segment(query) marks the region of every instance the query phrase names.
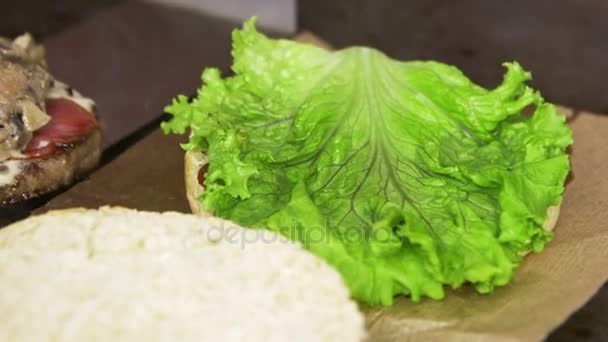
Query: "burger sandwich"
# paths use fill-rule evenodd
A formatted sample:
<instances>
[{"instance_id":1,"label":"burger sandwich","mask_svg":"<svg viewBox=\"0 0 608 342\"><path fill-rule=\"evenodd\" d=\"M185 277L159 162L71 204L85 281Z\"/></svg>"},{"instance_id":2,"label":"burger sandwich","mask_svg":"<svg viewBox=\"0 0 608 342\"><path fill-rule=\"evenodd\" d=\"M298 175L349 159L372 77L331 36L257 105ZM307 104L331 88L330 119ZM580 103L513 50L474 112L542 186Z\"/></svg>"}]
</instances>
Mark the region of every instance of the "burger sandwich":
<instances>
[{"instance_id":1,"label":"burger sandwich","mask_svg":"<svg viewBox=\"0 0 608 342\"><path fill-rule=\"evenodd\" d=\"M254 18L233 33L233 76L223 78L219 70L207 67L202 74L203 84L196 97L179 96L165 110L174 117L161 125L167 133L191 133L186 145L186 182L189 201L194 212L222 217L246 227L269 229L302 243L305 248L324 259L341 273L355 298L365 303L390 305L395 295L406 295L416 302L424 297L443 299L446 287L459 288L467 283L483 294L508 283L527 252L539 252L551 240L570 167L568 151L573 135L560 112L527 84L532 75L515 62L505 63L506 73L501 84L490 90L474 83L455 67L434 61L396 61L373 48L355 47L333 52L314 46L281 39L271 39L256 31Z\"/></svg>"},{"instance_id":2,"label":"burger sandwich","mask_svg":"<svg viewBox=\"0 0 608 342\"><path fill-rule=\"evenodd\" d=\"M95 114L95 103L90 99L86 98L69 86L57 80L49 73L44 56L44 48L36 43L28 33L13 40L0 38L0 205L12 204L56 190L73 182L96 166L100 158L102 147L102 139L100 130Z\"/></svg>"}]
</instances>

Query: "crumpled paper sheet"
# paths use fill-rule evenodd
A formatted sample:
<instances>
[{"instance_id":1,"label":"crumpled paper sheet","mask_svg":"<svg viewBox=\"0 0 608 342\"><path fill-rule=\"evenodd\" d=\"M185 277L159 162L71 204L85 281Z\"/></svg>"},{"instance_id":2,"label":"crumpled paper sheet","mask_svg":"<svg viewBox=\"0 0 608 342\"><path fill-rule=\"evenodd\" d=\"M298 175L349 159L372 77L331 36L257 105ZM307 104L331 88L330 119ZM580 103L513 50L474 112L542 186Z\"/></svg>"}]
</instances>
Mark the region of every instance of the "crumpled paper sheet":
<instances>
[{"instance_id":1,"label":"crumpled paper sheet","mask_svg":"<svg viewBox=\"0 0 608 342\"><path fill-rule=\"evenodd\" d=\"M570 125L574 131L574 143L571 154L573 177L567 187L554 239L541 254L529 254L508 286L497 288L492 295L479 295L469 287L448 291L444 301L424 300L420 303L414 303L405 297L398 297L392 307L361 307L366 314L370 341L519 341L541 340L575 311L587 302L608 279L608 116L577 111L561 108L570 118ZM309 33L303 33L295 39L329 48L329 44Z\"/></svg>"}]
</instances>

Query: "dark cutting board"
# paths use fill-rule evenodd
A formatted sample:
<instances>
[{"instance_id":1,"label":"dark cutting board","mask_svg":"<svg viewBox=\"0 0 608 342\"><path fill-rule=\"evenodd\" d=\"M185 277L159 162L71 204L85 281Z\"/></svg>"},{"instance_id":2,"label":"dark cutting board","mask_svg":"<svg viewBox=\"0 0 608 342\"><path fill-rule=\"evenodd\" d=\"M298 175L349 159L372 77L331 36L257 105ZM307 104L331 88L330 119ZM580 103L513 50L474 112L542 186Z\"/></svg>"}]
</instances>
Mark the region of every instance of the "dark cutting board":
<instances>
[{"instance_id":1,"label":"dark cutting board","mask_svg":"<svg viewBox=\"0 0 608 342\"><path fill-rule=\"evenodd\" d=\"M185 195L183 171L183 151L178 144L184 141L184 137L172 135L168 136L163 135L161 131L157 129L127 150L114 160L101 168L88 177L65 192L55 197L44 206L38 209L33 213L41 213L53 209L60 209L72 207L80 207L95 208L105 205L116 205L145 210L162 211L171 210L185 212L189 209Z\"/></svg>"}]
</instances>

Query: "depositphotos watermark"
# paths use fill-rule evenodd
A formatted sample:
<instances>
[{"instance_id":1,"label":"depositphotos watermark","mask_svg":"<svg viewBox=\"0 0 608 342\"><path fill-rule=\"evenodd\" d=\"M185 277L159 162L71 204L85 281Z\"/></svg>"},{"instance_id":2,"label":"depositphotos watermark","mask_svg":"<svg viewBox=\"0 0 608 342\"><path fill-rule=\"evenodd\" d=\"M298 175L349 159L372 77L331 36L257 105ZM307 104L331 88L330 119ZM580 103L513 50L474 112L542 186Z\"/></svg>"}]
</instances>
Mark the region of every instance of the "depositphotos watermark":
<instances>
[{"instance_id":1,"label":"depositphotos watermark","mask_svg":"<svg viewBox=\"0 0 608 342\"><path fill-rule=\"evenodd\" d=\"M357 243L373 241L376 243L391 243L401 241L394 232L396 227L373 226L364 224L358 225L349 225L341 226L331 225L327 223L323 225L312 225L306 226L296 219L291 219L289 223L277 230L270 230L262 228L244 228L228 221L220 221L207 227L205 234L207 240L216 243L222 242L230 244L238 244L241 249L245 249L247 245L259 243L269 244L280 243L289 243L293 240L296 240L308 247L315 244L328 244L337 240L347 243L357 244Z\"/></svg>"}]
</instances>

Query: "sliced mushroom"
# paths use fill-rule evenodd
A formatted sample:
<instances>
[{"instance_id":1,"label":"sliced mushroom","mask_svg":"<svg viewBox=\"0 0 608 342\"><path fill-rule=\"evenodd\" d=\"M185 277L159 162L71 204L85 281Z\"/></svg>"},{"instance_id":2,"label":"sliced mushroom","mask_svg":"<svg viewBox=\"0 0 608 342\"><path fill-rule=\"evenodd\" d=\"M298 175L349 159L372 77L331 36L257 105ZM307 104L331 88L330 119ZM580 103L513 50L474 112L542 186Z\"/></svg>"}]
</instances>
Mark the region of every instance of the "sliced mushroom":
<instances>
[{"instance_id":1,"label":"sliced mushroom","mask_svg":"<svg viewBox=\"0 0 608 342\"><path fill-rule=\"evenodd\" d=\"M23 101L21 106L23 110L23 120L25 128L29 131L33 132L46 125L50 121L50 117L34 103L30 101Z\"/></svg>"}]
</instances>

